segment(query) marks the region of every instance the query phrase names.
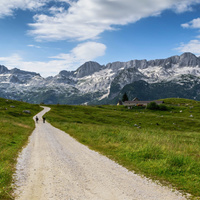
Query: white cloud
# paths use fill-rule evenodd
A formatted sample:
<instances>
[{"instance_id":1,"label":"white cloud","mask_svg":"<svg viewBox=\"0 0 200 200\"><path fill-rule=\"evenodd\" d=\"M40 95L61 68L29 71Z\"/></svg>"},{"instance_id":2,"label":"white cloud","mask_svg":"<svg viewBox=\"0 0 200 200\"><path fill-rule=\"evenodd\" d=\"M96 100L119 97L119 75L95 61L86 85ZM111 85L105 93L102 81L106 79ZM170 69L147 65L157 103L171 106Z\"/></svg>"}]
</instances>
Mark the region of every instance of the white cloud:
<instances>
[{"instance_id":1,"label":"white cloud","mask_svg":"<svg viewBox=\"0 0 200 200\"><path fill-rule=\"evenodd\" d=\"M36 61L30 62L24 61L22 57L21 58L18 54L14 54L9 57L0 57L1 64L3 64L8 67L11 68L15 68L15 67L23 70L32 71L39 73L43 76L45 77L57 74L62 70L69 70L69 71L77 69L80 65L87 61L93 60L100 56L103 56L107 47L103 44L94 42L86 42L88 43L79 44L78 46L71 50L71 52L67 54L60 54L50 58L53 59L47 62L42 62Z\"/></svg>"},{"instance_id":2,"label":"white cloud","mask_svg":"<svg viewBox=\"0 0 200 200\"><path fill-rule=\"evenodd\" d=\"M29 44L31 45L26 45L29 47L38 48L42 48L40 46Z\"/></svg>"},{"instance_id":3,"label":"white cloud","mask_svg":"<svg viewBox=\"0 0 200 200\"><path fill-rule=\"evenodd\" d=\"M200 54L200 40L191 40L190 42L186 44L184 43L181 44L180 47L176 48L176 50L178 50L180 52L190 52L196 54L198 57Z\"/></svg>"},{"instance_id":4,"label":"white cloud","mask_svg":"<svg viewBox=\"0 0 200 200\"><path fill-rule=\"evenodd\" d=\"M11 15L13 14L14 10L18 9L27 10L25 9L34 10L43 6L50 0L0 0L0 18Z\"/></svg>"},{"instance_id":5,"label":"white cloud","mask_svg":"<svg viewBox=\"0 0 200 200\"><path fill-rule=\"evenodd\" d=\"M12 15L16 9L20 9L24 10L29 9L31 10L39 8L50 2L59 2L68 4L69 8L67 11L66 7L59 6L61 7L52 6L49 10L49 15L43 14L38 14L34 16L35 23L29 24L32 29L28 32L38 40L58 40L73 39L83 41L89 39L93 39L98 38L101 33L107 30L113 30L115 25L125 25L129 23L133 23L145 17L156 16L166 9L173 9L177 12L183 12L191 9L191 5L193 5L200 2L200 0L151 0L112 0L0 0L0 18L8 15Z\"/></svg>"},{"instance_id":6,"label":"white cloud","mask_svg":"<svg viewBox=\"0 0 200 200\"><path fill-rule=\"evenodd\" d=\"M50 2L58 2L65 3L69 6L68 11L65 6L56 7L59 5L49 8L49 15L45 14L36 14L34 17L35 23L29 24L32 29L28 32L39 41L46 40L50 41L55 40L77 40L81 41L98 38L100 34L107 30L115 30L114 25L124 25L135 22L145 17L156 16L160 14L163 10L172 9L178 12L183 12L191 9L191 5L193 5L200 2L200 0L151 0L111 0L0 0L0 18L8 15L12 15L16 9L20 9L24 10L29 9L31 10L39 8ZM185 27L190 26L185 23Z\"/></svg>"},{"instance_id":7,"label":"white cloud","mask_svg":"<svg viewBox=\"0 0 200 200\"><path fill-rule=\"evenodd\" d=\"M129 23L133 23L141 19L141 18L158 15L160 13L164 10L168 9L172 9L178 12L183 12L187 10L191 10L190 6L196 3L200 3L200 0L157 0L141 0L143 1L135 0L80 0L76 1L60 0L61 1L66 2L70 4L69 10L64 10L57 12L52 16L44 15L36 15L34 18L36 23L29 24L32 29L28 32L32 35L38 40L60 40L71 39L80 40L94 39L98 37L103 32L107 30L113 30L113 26L118 25L125 25Z\"/></svg>"},{"instance_id":8,"label":"white cloud","mask_svg":"<svg viewBox=\"0 0 200 200\"><path fill-rule=\"evenodd\" d=\"M0 61L9 63L9 65L14 66L16 62L17 63L22 61L22 58L17 54L13 54L12 56L8 57L0 57ZM11 58L13 59L10 59Z\"/></svg>"},{"instance_id":9,"label":"white cloud","mask_svg":"<svg viewBox=\"0 0 200 200\"><path fill-rule=\"evenodd\" d=\"M72 54L79 58L80 59L84 61L92 60L92 59L97 57L102 56L105 54L106 46L103 44L95 42L89 42L81 44L80 44L75 48L72 50Z\"/></svg>"},{"instance_id":10,"label":"white cloud","mask_svg":"<svg viewBox=\"0 0 200 200\"><path fill-rule=\"evenodd\" d=\"M200 18L195 18L197 19L194 19L191 21L187 23L180 25L184 28L198 28L199 30L200 26Z\"/></svg>"},{"instance_id":11,"label":"white cloud","mask_svg":"<svg viewBox=\"0 0 200 200\"><path fill-rule=\"evenodd\" d=\"M183 1L179 3L179 1L176 5L175 3L175 8L176 12L181 13L187 11L192 11L192 9L191 5L194 3L199 3L199 1L198 0L194 1L191 1L185 0Z\"/></svg>"},{"instance_id":12,"label":"white cloud","mask_svg":"<svg viewBox=\"0 0 200 200\"><path fill-rule=\"evenodd\" d=\"M58 7L52 6L49 10L49 11L51 14L62 13L63 12L65 8L63 7Z\"/></svg>"},{"instance_id":13,"label":"white cloud","mask_svg":"<svg viewBox=\"0 0 200 200\"><path fill-rule=\"evenodd\" d=\"M69 54L60 54L56 56L50 57L56 59L57 59L61 61L65 61L65 65L69 66L68 67L68 68L75 69L80 66L84 62L93 60L96 58L104 55L106 50L106 46L103 44L95 42L88 42L80 44L78 46L71 50Z\"/></svg>"},{"instance_id":14,"label":"white cloud","mask_svg":"<svg viewBox=\"0 0 200 200\"><path fill-rule=\"evenodd\" d=\"M181 46L175 49L181 52L191 52L199 56L200 54L200 40L196 39L197 40L192 40L185 44L186 43L183 43L180 45ZM181 25L183 28L198 29L200 30L200 18L195 18L197 19L194 19L189 22L182 24ZM200 38L200 35L199 35L197 36L196 37L196 38Z\"/></svg>"}]
</instances>

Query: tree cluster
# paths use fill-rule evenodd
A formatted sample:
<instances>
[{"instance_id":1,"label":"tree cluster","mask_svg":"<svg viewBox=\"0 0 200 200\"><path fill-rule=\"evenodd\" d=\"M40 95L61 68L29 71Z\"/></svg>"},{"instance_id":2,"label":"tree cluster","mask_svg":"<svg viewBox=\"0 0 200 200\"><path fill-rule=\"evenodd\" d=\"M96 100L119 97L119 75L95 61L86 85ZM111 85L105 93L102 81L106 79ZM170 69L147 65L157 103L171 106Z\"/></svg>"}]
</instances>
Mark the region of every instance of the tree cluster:
<instances>
[{"instance_id":1,"label":"tree cluster","mask_svg":"<svg viewBox=\"0 0 200 200\"><path fill-rule=\"evenodd\" d=\"M152 102L147 105L147 109L154 110L162 110L163 111L168 110L167 106L162 104L160 105L156 104L156 102Z\"/></svg>"}]
</instances>

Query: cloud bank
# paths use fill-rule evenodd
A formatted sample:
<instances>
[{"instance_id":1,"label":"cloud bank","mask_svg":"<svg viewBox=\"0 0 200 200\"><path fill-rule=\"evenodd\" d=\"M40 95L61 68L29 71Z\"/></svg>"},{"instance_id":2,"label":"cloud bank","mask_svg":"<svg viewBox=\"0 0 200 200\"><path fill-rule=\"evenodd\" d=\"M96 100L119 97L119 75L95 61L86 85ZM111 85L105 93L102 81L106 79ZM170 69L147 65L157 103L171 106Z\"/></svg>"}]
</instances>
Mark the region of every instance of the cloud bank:
<instances>
[{"instance_id":1,"label":"cloud bank","mask_svg":"<svg viewBox=\"0 0 200 200\"><path fill-rule=\"evenodd\" d=\"M94 42L85 42L87 43L82 43L77 46L73 49L67 54L60 54L56 56L49 58L52 59L48 62L40 62L36 61L34 62L30 62L24 61L22 57L21 58L18 54L14 54L8 57L0 57L0 62L10 68L15 68L15 67L19 68L23 70L38 72L40 72L42 76L46 77L49 76L57 74L64 68L67 70L74 70L86 61L95 59L96 58L104 55L106 50L106 46L100 43Z\"/></svg>"},{"instance_id":2,"label":"cloud bank","mask_svg":"<svg viewBox=\"0 0 200 200\"><path fill-rule=\"evenodd\" d=\"M44 14L36 14L34 17L34 23L29 23L30 28L29 33L31 35L38 41L76 40L77 41L93 40L97 38L105 31L115 30L117 26L121 26L136 22L141 19L146 17L159 15L163 11L167 9L172 9L176 12L182 12L191 10L193 5L200 3L200 0L149 0L141 0L143 1L134 0L65 0L0 0L0 18L8 15L12 15L14 11L18 9L27 10L35 10L41 7L40 13L42 13L42 7L46 6L44 10ZM182 26L188 27L195 26L195 19L194 21ZM50 4L50 2L56 5L49 7L48 11L46 10ZM196 19L197 22L200 19Z\"/></svg>"},{"instance_id":3,"label":"cloud bank","mask_svg":"<svg viewBox=\"0 0 200 200\"><path fill-rule=\"evenodd\" d=\"M116 25L124 25L135 22L141 19L146 17L158 15L164 10L168 9L172 9L177 12L183 12L191 9L191 5L193 5L200 2L200 0L156 0L143 0L141 1L135 0L80 0L78 1L70 1L70 6L68 10L61 8L60 7L59 12L54 12L53 15L45 15L47 14L35 15L34 18L35 22L28 25L33 29L28 32L35 37L35 39L40 41L45 40L72 40L70 39L81 41L98 38L100 34L106 31L110 30L114 30ZM50 8L51 13L53 8ZM53 10L57 10L54 7Z\"/></svg>"}]
</instances>

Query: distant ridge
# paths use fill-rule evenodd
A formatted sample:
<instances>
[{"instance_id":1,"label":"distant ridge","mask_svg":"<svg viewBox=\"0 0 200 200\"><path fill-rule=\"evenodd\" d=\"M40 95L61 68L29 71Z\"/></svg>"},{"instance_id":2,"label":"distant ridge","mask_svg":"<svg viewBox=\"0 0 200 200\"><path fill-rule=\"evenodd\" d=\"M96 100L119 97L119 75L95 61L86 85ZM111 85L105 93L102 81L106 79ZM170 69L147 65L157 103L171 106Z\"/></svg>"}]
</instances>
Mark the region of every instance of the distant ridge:
<instances>
[{"instance_id":1,"label":"distant ridge","mask_svg":"<svg viewBox=\"0 0 200 200\"><path fill-rule=\"evenodd\" d=\"M117 62L109 63L106 65L101 65L96 62L89 61L80 66L77 70L71 72L64 70L54 77L42 78L39 73L25 71L17 69L8 70L5 66L0 65L0 97L11 99L22 100L32 103L61 104L96 104L115 103L120 99L124 92L127 92L129 98L137 97L142 100L151 100L172 97L176 97L200 100L200 58L191 53L187 52L179 56L174 56L164 59L148 60L133 60L126 62Z\"/></svg>"}]
</instances>

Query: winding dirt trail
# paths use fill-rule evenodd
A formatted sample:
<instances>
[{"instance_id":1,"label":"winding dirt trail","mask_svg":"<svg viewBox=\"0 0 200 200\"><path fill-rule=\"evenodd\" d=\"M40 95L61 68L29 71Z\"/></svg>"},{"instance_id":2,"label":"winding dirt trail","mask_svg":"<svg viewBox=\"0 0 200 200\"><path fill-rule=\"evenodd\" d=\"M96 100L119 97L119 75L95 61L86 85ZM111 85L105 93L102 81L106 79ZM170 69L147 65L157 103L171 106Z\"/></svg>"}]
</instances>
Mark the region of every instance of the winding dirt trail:
<instances>
[{"instance_id":1,"label":"winding dirt trail","mask_svg":"<svg viewBox=\"0 0 200 200\"><path fill-rule=\"evenodd\" d=\"M55 128L48 123L43 123L41 119L44 114L51 109L44 107L44 110L38 114L39 120L38 124L36 124L36 128L30 137L28 145L23 150L18 159L16 175L15 177L17 187L15 192L17 200L102 200L181 200L186 199L178 192L172 192L169 188L161 186L145 178L143 178L129 171L112 161L96 152L92 151L85 146L79 143L64 132Z\"/></svg>"}]
</instances>

